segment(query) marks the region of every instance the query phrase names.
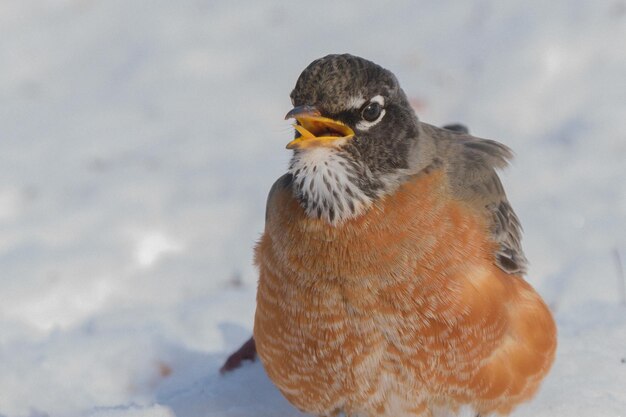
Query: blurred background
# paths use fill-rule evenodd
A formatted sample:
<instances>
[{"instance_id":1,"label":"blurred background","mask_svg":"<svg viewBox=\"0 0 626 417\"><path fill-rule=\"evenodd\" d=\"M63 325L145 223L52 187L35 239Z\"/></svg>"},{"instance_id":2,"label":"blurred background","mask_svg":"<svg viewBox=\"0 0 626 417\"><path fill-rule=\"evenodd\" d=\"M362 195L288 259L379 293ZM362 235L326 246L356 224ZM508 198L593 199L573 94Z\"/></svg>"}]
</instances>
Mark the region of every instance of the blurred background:
<instances>
[{"instance_id":1,"label":"blurred background","mask_svg":"<svg viewBox=\"0 0 626 417\"><path fill-rule=\"evenodd\" d=\"M0 5L0 416L148 415L299 416L275 391L258 362L224 378L216 374L223 359L251 335L256 278L251 251L263 228L265 199L272 182L284 172L291 153L284 148L293 131L283 116L290 108L289 94L303 67L325 54L347 52L373 60L395 73L422 120L436 125L462 121L477 136L499 140L516 150L517 158L502 178L525 229L524 247L531 264L528 278L555 311L560 330L559 360L536 401L517 410L516 416L618 416L626 411L626 298L618 260L626 261L626 0L495 1L311 1L193 0L1 0Z\"/></svg>"}]
</instances>

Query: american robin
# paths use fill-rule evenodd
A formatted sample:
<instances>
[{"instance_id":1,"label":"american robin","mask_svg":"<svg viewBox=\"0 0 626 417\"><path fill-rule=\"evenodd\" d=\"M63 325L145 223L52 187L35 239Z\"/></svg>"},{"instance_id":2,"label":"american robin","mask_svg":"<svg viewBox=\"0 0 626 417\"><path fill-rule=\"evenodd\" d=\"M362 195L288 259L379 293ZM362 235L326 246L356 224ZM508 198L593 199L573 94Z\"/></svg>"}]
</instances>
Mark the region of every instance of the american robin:
<instances>
[{"instance_id":1,"label":"american robin","mask_svg":"<svg viewBox=\"0 0 626 417\"><path fill-rule=\"evenodd\" d=\"M312 62L301 74L291 95L294 107L286 116L295 119L295 137L286 147L294 151L287 173L275 182L268 196L265 230L255 250L255 260L260 272L254 330L256 349L268 376L297 409L320 416L445 416L469 411L474 415L506 414L535 393L554 360L557 332L549 309L523 277L527 263L520 244L521 227L496 173L513 156L509 148L497 142L471 136L461 129L445 130L419 121L393 73L370 61L350 55L330 55Z\"/></svg>"}]
</instances>

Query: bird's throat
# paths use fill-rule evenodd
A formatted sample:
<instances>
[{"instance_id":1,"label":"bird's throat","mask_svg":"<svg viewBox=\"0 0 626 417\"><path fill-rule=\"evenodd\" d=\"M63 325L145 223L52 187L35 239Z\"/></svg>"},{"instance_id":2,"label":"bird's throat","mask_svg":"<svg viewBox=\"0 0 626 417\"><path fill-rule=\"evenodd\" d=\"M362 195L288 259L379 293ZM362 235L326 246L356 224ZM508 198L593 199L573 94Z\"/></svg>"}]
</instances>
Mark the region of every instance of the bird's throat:
<instances>
[{"instance_id":1,"label":"bird's throat","mask_svg":"<svg viewBox=\"0 0 626 417\"><path fill-rule=\"evenodd\" d=\"M371 185L363 173L361 168L347 153L337 149L324 147L320 147L295 152L290 164L289 171L293 176L293 190L300 203L308 216L322 219L333 225L339 224L347 220L361 215L370 208L378 193L375 187Z\"/></svg>"}]
</instances>

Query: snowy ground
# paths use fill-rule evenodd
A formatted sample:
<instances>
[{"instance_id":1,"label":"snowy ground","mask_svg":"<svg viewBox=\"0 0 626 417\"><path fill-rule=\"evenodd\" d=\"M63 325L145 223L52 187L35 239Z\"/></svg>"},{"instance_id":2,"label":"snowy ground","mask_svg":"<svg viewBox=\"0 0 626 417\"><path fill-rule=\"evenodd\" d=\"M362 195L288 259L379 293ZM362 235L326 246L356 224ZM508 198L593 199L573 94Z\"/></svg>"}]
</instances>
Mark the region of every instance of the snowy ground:
<instances>
[{"instance_id":1,"label":"snowy ground","mask_svg":"<svg viewBox=\"0 0 626 417\"><path fill-rule=\"evenodd\" d=\"M424 120L436 124L458 121L468 124L475 135L502 140L517 151L516 163L503 176L509 195L525 226L525 247L532 264L529 279L553 307L561 331L557 363L536 400L516 411L515 416L626 416L626 307L622 302L615 252L626 262L626 3L622 1L405 1L392 4L378 1L338 2L107 0L5 0L0 3L0 416L200 416L225 417L298 415L275 390L257 362L223 378L216 372L228 353L251 335L256 274L251 264L251 250L262 229L265 197L272 182L284 171L290 153L283 149L292 132L282 117L290 107L288 95L300 71L315 58L334 52L349 52L372 59L395 72Z\"/></svg>"}]
</instances>

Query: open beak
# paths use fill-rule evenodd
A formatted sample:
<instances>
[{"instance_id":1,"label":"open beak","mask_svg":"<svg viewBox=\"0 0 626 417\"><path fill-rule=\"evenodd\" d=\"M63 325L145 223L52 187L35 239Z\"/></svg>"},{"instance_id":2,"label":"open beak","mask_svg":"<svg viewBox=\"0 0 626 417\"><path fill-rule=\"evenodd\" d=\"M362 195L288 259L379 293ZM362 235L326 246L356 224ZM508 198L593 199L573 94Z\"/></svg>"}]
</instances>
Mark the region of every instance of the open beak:
<instances>
[{"instance_id":1,"label":"open beak","mask_svg":"<svg viewBox=\"0 0 626 417\"><path fill-rule=\"evenodd\" d=\"M312 106L297 106L287 113L285 119L295 118L297 123L293 126L299 134L296 138L287 144L287 149L302 149L316 147L337 147L354 137L354 132L351 128L339 121L321 116L319 110Z\"/></svg>"}]
</instances>

